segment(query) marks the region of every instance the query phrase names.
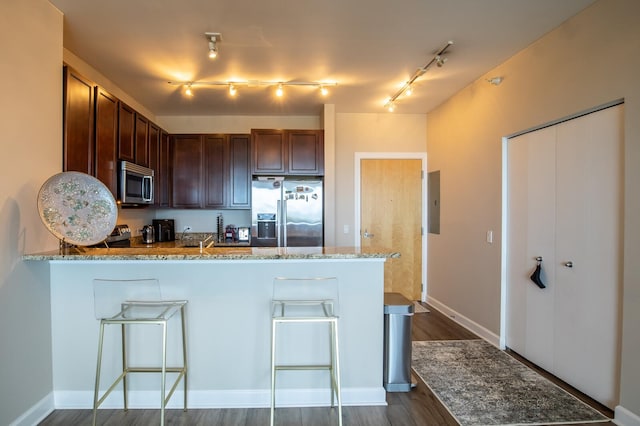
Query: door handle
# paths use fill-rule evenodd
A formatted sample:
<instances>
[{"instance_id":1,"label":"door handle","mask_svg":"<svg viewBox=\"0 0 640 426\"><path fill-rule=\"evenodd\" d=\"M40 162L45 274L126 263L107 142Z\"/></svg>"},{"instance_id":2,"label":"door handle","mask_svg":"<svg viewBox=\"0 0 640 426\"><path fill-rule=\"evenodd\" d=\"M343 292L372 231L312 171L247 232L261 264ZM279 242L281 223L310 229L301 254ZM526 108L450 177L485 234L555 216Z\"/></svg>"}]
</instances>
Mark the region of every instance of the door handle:
<instances>
[{"instance_id":1,"label":"door handle","mask_svg":"<svg viewBox=\"0 0 640 426\"><path fill-rule=\"evenodd\" d=\"M564 266L570 268L574 267L573 266L573 265L572 261L568 261L564 263Z\"/></svg>"},{"instance_id":2,"label":"door handle","mask_svg":"<svg viewBox=\"0 0 640 426\"><path fill-rule=\"evenodd\" d=\"M367 229L366 228L363 234L363 238L373 238L374 236L374 234L372 234L368 233Z\"/></svg>"}]
</instances>

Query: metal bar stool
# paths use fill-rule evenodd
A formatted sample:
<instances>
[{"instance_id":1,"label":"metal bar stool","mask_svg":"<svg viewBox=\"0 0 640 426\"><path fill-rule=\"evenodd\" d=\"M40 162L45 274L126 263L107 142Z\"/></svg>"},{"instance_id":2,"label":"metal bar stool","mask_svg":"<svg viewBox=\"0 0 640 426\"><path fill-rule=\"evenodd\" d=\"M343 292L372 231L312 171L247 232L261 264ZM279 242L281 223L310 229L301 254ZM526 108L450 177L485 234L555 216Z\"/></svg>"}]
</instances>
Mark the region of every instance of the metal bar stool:
<instances>
[{"instance_id":1,"label":"metal bar stool","mask_svg":"<svg viewBox=\"0 0 640 426\"><path fill-rule=\"evenodd\" d=\"M94 287L94 305L96 318L100 320L100 327L94 396L92 425L96 424L98 408L121 381L123 385L124 411L128 410L127 376L131 373L161 373L160 406L160 424L165 425L165 407L182 378L184 389L184 411L187 411L187 363L185 314L186 300L162 300L159 282L155 279L127 280L115 280L95 279L93 283ZM145 367L128 365L127 328L134 325L158 325L162 327L162 357L161 366ZM101 397L99 397L105 325L121 325L122 371ZM167 367L167 328L169 320L178 313L180 317L181 323L182 356L183 360L182 366ZM166 389L167 373L179 373L167 395Z\"/></svg>"},{"instance_id":2,"label":"metal bar stool","mask_svg":"<svg viewBox=\"0 0 640 426\"><path fill-rule=\"evenodd\" d=\"M338 424L342 426L342 407L339 358L338 317L339 290L336 277L290 278L276 277L273 284L271 345L271 402L270 425L274 426L275 416L275 404L276 372L283 370L328 370L330 377L331 407L335 407L335 399L337 399L338 417ZM326 323L329 327L329 363L300 365L278 364L276 358L276 341L278 326L285 324L295 324L301 324L308 323Z\"/></svg>"}]
</instances>

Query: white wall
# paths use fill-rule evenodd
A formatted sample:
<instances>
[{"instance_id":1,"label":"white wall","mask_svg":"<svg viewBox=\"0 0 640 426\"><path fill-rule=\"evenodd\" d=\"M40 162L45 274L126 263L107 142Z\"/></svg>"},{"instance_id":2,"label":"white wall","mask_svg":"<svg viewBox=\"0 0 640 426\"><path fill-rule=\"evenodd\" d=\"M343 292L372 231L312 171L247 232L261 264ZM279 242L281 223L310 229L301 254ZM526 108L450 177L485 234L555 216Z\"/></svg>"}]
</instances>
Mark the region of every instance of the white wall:
<instances>
[{"instance_id":1,"label":"white wall","mask_svg":"<svg viewBox=\"0 0 640 426\"><path fill-rule=\"evenodd\" d=\"M636 415L636 423L640 421L640 293L640 196L636 186L640 179L640 65L640 27L637 23L640 12L640 2L633 0L601 0L485 75L427 115L428 127L427 132L428 170L441 170L441 235L429 235L428 278L429 299L433 298L494 333L499 333L501 262L501 138L620 98L625 98L625 178L623 343L620 405ZM504 80L500 86L489 85L485 79L503 75ZM494 230L494 244L486 244L486 230Z\"/></svg>"},{"instance_id":2,"label":"white wall","mask_svg":"<svg viewBox=\"0 0 640 426\"><path fill-rule=\"evenodd\" d=\"M27 252L57 248L57 241L45 228L39 218L36 201L39 188L48 177L61 171L62 157L62 15L45 0L3 1L0 16L0 49L3 57L0 63L0 81L4 82L0 99L0 145L3 155L0 188L0 424L7 425L21 416L28 422L34 422L44 413L35 411L22 415L35 406L46 409L52 389L50 315L48 265L22 262L21 255Z\"/></svg>"}]
</instances>

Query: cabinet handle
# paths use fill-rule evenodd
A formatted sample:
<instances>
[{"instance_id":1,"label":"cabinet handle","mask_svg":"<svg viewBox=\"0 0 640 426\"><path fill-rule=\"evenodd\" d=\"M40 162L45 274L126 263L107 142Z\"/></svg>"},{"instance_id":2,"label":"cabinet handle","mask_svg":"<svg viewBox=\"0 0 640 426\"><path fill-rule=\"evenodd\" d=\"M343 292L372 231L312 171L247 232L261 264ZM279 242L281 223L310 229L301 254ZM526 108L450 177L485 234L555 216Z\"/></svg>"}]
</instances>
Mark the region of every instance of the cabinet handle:
<instances>
[{"instance_id":1,"label":"cabinet handle","mask_svg":"<svg viewBox=\"0 0 640 426\"><path fill-rule=\"evenodd\" d=\"M373 238L374 236L374 234L372 234L368 233L367 229L366 228L363 234L363 238Z\"/></svg>"},{"instance_id":2,"label":"cabinet handle","mask_svg":"<svg viewBox=\"0 0 640 426\"><path fill-rule=\"evenodd\" d=\"M573 266L573 262L572 261L568 261L564 263L564 266L570 268L574 267Z\"/></svg>"}]
</instances>

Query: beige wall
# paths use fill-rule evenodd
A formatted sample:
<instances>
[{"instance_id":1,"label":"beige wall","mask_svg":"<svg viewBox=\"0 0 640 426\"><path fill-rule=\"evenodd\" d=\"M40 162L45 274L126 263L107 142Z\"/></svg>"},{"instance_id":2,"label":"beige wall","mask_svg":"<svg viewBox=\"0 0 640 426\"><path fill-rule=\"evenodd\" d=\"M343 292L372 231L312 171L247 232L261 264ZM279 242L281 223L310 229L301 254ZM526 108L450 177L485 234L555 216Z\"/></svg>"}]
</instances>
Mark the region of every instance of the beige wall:
<instances>
[{"instance_id":1,"label":"beige wall","mask_svg":"<svg viewBox=\"0 0 640 426\"><path fill-rule=\"evenodd\" d=\"M47 178L61 170L62 100L62 15L45 0L3 1L0 17L0 49L3 57L0 63L0 80L4 83L0 100L0 146L3 152L2 177L0 184L0 424L7 425L50 395L52 388L50 310L49 303L48 265L22 262L21 255L26 252L57 247L57 241L43 226L37 211L37 192Z\"/></svg>"},{"instance_id":2,"label":"beige wall","mask_svg":"<svg viewBox=\"0 0 640 426\"><path fill-rule=\"evenodd\" d=\"M498 335L500 326L501 234L501 138L620 98L625 98L625 235L622 378L620 405L634 413L640 415L640 292L640 195L637 188L640 177L640 58L640 2L633 0L601 0L473 83L428 115L427 146L429 171L441 170L441 235L428 235L428 295ZM503 75L504 82L498 86L487 84L486 78ZM486 230L494 230L494 244L485 243Z\"/></svg>"},{"instance_id":3,"label":"beige wall","mask_svg":"<svg viewBox=\"0 0 640 426\"><path fill-rule=\"evenodd\" d=\"M363 113L337 113L335 117L335 229L335 241L337 246L353 246L358 230L354 229L355 214L354 171L355 152L425 152L426 128L426 119L424 114L392 114L384 112L379 114ZM348 225L349 233L344 235L344 225Z\"/></svg>"}]
</instances>

